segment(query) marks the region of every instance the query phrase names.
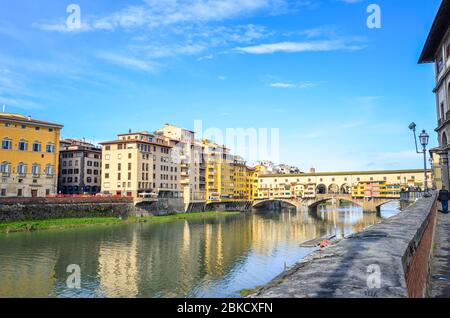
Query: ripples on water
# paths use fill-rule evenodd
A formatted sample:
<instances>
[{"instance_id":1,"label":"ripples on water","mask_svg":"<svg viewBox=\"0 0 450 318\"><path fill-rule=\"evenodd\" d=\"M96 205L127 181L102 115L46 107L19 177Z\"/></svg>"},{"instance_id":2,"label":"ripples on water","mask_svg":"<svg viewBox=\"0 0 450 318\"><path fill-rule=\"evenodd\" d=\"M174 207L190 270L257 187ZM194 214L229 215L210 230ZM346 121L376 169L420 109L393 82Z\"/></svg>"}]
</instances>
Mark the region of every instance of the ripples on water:
<instances>
[{"instance_id":1,"label":"ripples on water","mask_svg":"<svg viewBox=\"0 0 450 318\"><path fill-rule=\"evenodd\" d=\"M304 241L329 234L336 234L339 238L356 232L398 213L398 204L384 205L380 216L364 213L358 207L351 205L335 208L320 206L317 215L289 210L263 212L185 220L154 224L148 223L93 227L72 230L6 234L0 235L0 297L238 297L241 289L254 287L268 282L283 271L286 266L291 266L313 251L299 246ZM66 288L66 267L71 264L78 264L81 268L82 289L76 290Z\"/></svg>"}]
</instances>

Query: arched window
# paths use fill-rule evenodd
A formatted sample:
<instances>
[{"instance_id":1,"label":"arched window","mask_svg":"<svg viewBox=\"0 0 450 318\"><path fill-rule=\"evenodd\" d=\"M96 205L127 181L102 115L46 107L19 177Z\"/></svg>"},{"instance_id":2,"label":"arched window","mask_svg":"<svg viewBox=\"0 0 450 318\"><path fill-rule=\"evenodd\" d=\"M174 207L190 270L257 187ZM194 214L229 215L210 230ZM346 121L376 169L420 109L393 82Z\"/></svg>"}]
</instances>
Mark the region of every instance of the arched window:
<instances>
[{"instance_id":1,"label":"arched window","mask_svg":"<svg viewBox=\"0 0 450 318\"><path fill-rule=\"evenodd\" d=\"M2 149L5 150L11 150L12 148L12 143L11 139L7 138L4 138L2 141Z\"/></svg>"},{"instance_id":2,"label":"arched window","mask_svg":"<svg viewBox=\"0 0 450 318\"><path fill-rule=\"evenodd\" d=\"M445 131L442 135L442 141L441 139L442 145L443 146L447 146L447 139Z\"/></svg>"},{"instance_id":3,"label":"arched window","mask_svg":"<svg viewBox=\"0 0 450 318\"><path fill-rule=\"evenodd\" d=\"M18 174L22 174L23 175L27 173L27 165L21 162L21 163L18 164L17 171Z\"/></svg>"},{"instance_id":4,"label":"arched window","mask_svg":"<svg viewBox=\"0 0 450 318\"><path fill-rule=\"evenodd\" d=\"M8 162L5 161L0 164L0 172L4 174L7 174L11 172L11 164Z\"/></svg>"},{"instance_id":5,"label":"arched window","mask_svg":"<svg viewBox=\"0 0 450 318\"><path fill-rule=\"evenodd\" d=\"M18 144L18 150L21 151L27 151L28 149L28 142L25 140L20 140Z\"/></svg>"}]
</instances>

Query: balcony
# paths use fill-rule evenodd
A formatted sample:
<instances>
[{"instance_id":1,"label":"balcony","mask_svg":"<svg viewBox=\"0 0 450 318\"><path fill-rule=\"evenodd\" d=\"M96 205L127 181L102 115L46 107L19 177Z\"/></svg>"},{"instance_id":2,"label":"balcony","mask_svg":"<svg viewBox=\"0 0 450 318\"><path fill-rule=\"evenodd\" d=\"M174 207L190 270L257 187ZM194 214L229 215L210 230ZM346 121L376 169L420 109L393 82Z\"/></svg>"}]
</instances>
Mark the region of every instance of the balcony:
<instances>
[{"instance_id":1,"label":"balcony","mask_svg":"<svg viewBox=\"0 0 450 318\"><path fill-rule=\"evenodd\" d=\"M2 172L2 177L10 177L10 172Z\"/></svg>"}]
</instances>

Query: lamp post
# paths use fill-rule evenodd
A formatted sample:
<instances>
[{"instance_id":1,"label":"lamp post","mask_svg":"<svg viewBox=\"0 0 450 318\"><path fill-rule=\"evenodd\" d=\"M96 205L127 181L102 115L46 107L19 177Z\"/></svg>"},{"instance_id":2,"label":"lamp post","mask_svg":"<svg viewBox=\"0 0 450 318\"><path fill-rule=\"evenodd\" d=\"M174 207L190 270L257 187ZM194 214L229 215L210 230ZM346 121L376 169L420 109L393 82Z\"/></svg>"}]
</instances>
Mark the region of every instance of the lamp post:
<instances>
[{"instance_id":1,"label":"lamp post","mask_svg":"<svg viewBox=\"0 0 450 318\"><path fill-rule=\"evenodd\" d=\"M416 149L417 154L423 154L424 162L424 190L425 194L424 194L427 198L430 194L428 192L428 182L427 167L426 152L426 148L428 144L429 140L429 136L424 129L419 136L420 143L422 146L422 150L423 151L419 152L418 148L416 132L416 125L414 122L409 125L409 129L413 131Z\"/></svg>"}]
</instances>

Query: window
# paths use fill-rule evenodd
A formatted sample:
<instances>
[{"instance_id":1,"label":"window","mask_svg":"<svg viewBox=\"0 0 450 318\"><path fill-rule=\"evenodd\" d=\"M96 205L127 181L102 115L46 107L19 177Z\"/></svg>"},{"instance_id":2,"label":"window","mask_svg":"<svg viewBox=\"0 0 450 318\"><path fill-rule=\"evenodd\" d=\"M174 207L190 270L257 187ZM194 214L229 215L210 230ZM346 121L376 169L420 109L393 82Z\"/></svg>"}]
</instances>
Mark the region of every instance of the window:
<instances>
[{"instance_id":1,"label":"window","mask_svg":"<svg viewBox=\"0 0 450 318\"><path fill-rule=\"evenodd\" d=\"M442 56L440 56L436 61L436 67L437 75L439 75L443 69L444 67L444 61Z\"/></svg>"},{"instance_id":2,"label":"window","mask_svg":"<svg viewBox=\"0 0 450 318\"><path fill-rule=\"evenodd\" d=\"M106 154L108 155L105 155L105 160L110 160L110 155Z\"/></svg>"},{"instance_id":3,"label":"window","mask_svg":"<svg viewBox=\"0 0 450 318\"><path fill-rule=\"evenodd\" d=\"M52 144L47 144L46 147L46 152L49 153L54 153L55 151L55 146Z\"/></svg>"},{"instance_id":4,"label":"window","mask_svg":"<svg viewBox=\"0 0 450 318\"><path fill-rule=\"evenodd\" d=\"M8 162L2 162L0 166L0 172L2 173L6 173L6 174L11 172L11 164Z\"/></svg>"},{"instance_id":5,"label":"window","mask_svg":"<svg viewBox=\"0 0 450 318\"><path fill-rule=\"evenodd\" d=\"M10 150L12 147L12 143L10 139L6 138L4 140L3 138L2 145L2 149L5 150Z\"/></svg>"},{"instance_id":6,"label":"window","mask_svg":"<svg viewBox=\"0 0 450 318\"><path fill-rule=\"evenodd\" d=\"M37 142L33 143L33 152L41 152L41 144Z\"/></svg>"},{"instance_id":7,"label":"window","mask_svg":"<svg viewBox=\"0 0 450 318\"><path fill-rule=\"evenodd\" d=\"M17 172L20 174L26 174L27 172L27 165L23 163L19 163L17 168Z\"/></svg>"},{"instance_id":8,"label":"window","mask_svg":"<svg viewBox=\"0 0 450 318\"><path fill-rule=\"evenodd\" d=\"M41 168L39 164L33 164L32 167L32 174L35 175L40 175L40 170Z\"/></svg>"},{"instance_id":9,"label":"window","mask_svg":"<svg viewBox=\"0 0 450 318\"><path fill-rule=\"evenodd\" d=\"M54 173L54 167L51 165L46 165L45 171L46 175L52 176Z\"/></svg>"},{"instance_id":10,"label":"window","mask_svg":"<svg viewBox=\"0 0 450 318\"><path fill-rule=\"evenodd\" d=\"M28 145L27 141L23 140L21 140L20 142L19 140L18 146L18 150L21 151L27 151L28 149Z\"/></svg>"}]
</instances>

